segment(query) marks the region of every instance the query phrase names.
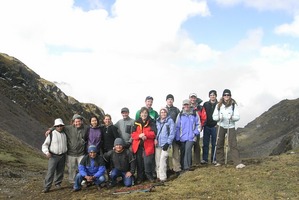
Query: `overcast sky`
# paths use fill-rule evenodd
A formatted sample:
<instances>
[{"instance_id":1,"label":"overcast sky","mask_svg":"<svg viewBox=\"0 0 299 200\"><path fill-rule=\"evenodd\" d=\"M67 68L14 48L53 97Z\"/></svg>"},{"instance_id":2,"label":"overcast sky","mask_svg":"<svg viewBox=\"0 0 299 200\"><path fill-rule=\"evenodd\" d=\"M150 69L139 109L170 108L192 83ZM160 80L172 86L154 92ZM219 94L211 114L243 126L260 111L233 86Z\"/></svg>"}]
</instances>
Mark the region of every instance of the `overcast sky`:
<instances>
[{"instance_id":1,"label":"overcast sky","mask_svg":"<svg viewBox=\"0 0 299 200\"><path fill-rule=\"evenodd\" d=\"M241 128L283 99L296 99L299 95L298 67L299 61L299 0L293 0L136 0L0 0L1 29L0 34L0 52L17 58L43 78L56 83L67 94L82 102L95 104L111 115L114 123L121 118L120 109L125 106L129 108L131 117L135 117L135 112L142 107L146 96L150 95L154 97L153 109L158 110L166 104L165 98L170 92L175 98L175 105L180 108L183 100L188 98L189 93L196 93L203 101L208 101L208 92L212 89L217 90L219 98L225 88L229 88L234 99L238 102L241 119L236 125Z\"/></svg>"}]
</instances>

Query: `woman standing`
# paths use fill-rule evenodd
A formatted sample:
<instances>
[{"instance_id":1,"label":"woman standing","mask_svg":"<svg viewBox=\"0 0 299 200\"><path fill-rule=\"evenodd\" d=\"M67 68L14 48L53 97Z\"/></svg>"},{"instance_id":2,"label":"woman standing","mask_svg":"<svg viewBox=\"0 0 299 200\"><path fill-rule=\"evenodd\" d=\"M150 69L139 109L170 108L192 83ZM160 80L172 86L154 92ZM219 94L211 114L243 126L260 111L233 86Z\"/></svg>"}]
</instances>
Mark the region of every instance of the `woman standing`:
<instances>
[{"instance_id":1,"label":"woman standing","mask_svg":"<svg viewBox=\"0 0 299 200\"><path fill-rule=\"evenodd\" d=\"M218 122L219 128L220 128L218 138L216 152L216 156L217 162L215 166L219 166L223 164L226 158L227 160L227 155L225 156L224 150L225 136L227 133L228 140L228 144L230 149L231 157L237 169L243 168L246 166L242 163L239 155L239 151L237 146L237 142L235 126L235 122L239 120L240 117L237 104L235 100L231 98L231 92L229 89L225 89L220 100L213 113L213 119Z\"/></svg>"},{"instance_id":2,"label":"woman standing","mask_svg":"<svg viewBox=\"0 0 299 200\"><path fill-rule=\"evenodd\" d=\"M132 150L136 157L137 163L137 184L142 182L146 176L149 181L154 182L156 177L155 166L155 159L154 155L155 151L155 147L154 140L156 136L156 127L155 122L149 115L149 111L146 107L142 107L140 111L140 117L136 121L133 128L132 137Z\"/></svg>"},{"instance_id":3,"label":"woman standing","mask_svg":"<svg viewBox=\"0 0 299 200\"><path fill-rule=\"evenodd\" d=\"M88 152L88 148L91 144L92 145L96 146L96 152L99 154L101 154L102 142L102 134L99 124L100 126L99 120L97 116L92 116L89 121L90 122L90 126L87 130L85 137L86 145L86 152Z\"/></svg>"},{"instance_id":4,"label":"woman standing","mask_svg":"<svg viewBox=\"0 0 299 200\"><path fill-rule=\"evenodd\" d=\"M157 131L157 135L155 141L156 148L155 153L156 166L157 176L162 182L166 181L167 177L167 166L168 150L173 141L173 140L175 136L175 126L174 122L170 116L168 116L168 112L167 108L164 108L160 109L160 115L157 120L156 123Z\"/></svg>"}]
</instances>

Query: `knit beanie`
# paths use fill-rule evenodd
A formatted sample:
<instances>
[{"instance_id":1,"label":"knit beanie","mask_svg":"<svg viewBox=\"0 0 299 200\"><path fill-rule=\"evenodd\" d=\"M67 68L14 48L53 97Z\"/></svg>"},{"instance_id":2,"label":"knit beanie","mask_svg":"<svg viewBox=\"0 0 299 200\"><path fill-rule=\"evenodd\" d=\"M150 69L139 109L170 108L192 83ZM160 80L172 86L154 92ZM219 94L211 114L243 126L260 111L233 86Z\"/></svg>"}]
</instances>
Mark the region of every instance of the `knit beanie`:
<instances>
[{"instance_id":1,"label":"knit beanie","mask_svg":"<svg viewBox=\"0 0 299 200\"><path fill-rule=\"evenodd\" d=\"M231 91L229 89L225 89L223 92L222 96L224 96L224 94L229 94L231 97Z\"/></svg>"},{"instance_id":2,"label":"knit beanie","mask_svg":"<svg viewBox=\"0 0 299 200\"><path fill-rule=\"evenodd\" d=\"M116 138L114 142L114 146L119 145L124 146L124 143L122 138Z\"/></svg>"},{"instance_id":3,"label":"knit beanie","mask_svg":"<svg viewBox=\"0 0 299 200\"><path fill-rule=\"evenodd\" d=\"M168 94L166 97L166 100L170 98L172 98L174 102L174 96L172 94Z\"/></svg>"},{"instance_id":4,"label":"knit beanie","mask_svg":"<svg viewBox=\"0 0 299 200\"><path fill-rule=\"evenodd\" d=\"M90 145L88 148L88 153L93 152L97 152L97 149L95 145Z\"/></svg>"},{"instance_id":5,"label":"knit beanie","mask_svg":"<svg viewBox=\"0 0 299 200\"><path fill-rule=\"evenodd\" d=\"M74 114L72 120L74 121L76 119L81 119L82 121L83 117L82 116L78 114Z\"/></svg>"}]
</instances>

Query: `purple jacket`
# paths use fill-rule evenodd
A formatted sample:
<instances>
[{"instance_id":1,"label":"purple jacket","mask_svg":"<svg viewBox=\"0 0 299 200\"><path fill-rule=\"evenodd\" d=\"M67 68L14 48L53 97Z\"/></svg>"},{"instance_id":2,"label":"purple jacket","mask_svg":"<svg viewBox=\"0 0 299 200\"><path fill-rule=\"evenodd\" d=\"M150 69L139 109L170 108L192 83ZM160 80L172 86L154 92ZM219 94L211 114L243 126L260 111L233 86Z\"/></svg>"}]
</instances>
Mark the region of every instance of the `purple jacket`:
<instances>
[{"instance_id":1,"label":"purple jacket","mask_svg":"<svg viewBox=\"0 0 299 200\"><path fill-rule=\"evenodd\" d=\"M176 122L176 141L186 142L187 141L193 141L194 137L200 133L198 129L199 127L199 118L196 112L195 113L191 112L186 112L184 111L178 115Z\"/></svg>"}]
</instances>

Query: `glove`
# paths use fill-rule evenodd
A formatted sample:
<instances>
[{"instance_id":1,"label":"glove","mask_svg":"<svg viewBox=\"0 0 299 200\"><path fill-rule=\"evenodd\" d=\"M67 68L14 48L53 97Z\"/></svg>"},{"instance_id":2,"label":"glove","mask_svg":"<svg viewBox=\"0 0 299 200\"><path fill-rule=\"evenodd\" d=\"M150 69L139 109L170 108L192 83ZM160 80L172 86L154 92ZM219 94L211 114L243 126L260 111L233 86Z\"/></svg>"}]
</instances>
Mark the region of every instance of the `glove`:
<instances>
[{"instance_id":1,"label":"glove","mask_svg":"<svg viewBox=\"0 0 299 200\"><path fill-rule=\"evenodd\" d=\"M196 142L197 142L197 138L198 137L194 136L193 141Z\"/></svg>"},{"instance_id":2,"label":"glove","mask_svg":"<svg viewBox=\"0 0 299 200\"><path fill-rule=\"evenodd\" d=\"M164 145L162 149L164 150L162 151L167 151L169 146L169 144L167 143L165 144Z\"/></svg>"},{"instance_id":3,"label":"glove","mask_svg":"<svg viewBox=\"0 0 299 200\"><path fill-rule=\"evenodd\" d=\"M223 115L224 114L220 113L219 119L220 123L223 119Z\"/></svg>"}]
</instances>

